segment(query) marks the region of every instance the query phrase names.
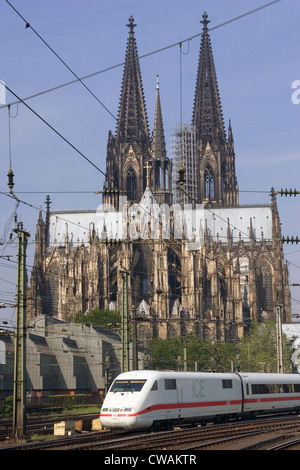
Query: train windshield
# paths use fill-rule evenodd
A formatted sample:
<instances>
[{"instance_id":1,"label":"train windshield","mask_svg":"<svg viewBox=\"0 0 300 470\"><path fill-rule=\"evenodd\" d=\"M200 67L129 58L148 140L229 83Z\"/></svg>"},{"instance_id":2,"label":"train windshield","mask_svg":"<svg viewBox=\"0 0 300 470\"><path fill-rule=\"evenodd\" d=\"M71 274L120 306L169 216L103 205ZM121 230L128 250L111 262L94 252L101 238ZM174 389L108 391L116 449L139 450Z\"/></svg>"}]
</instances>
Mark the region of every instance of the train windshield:
<instances>
[{"instance_id":1,"label":"train windshield","mask_svg":"<svg viewBox=\"0 0 300 470\"><path fill-rule=\"evenodd\" d=\"M141 391L143 387L146 382L146 380L115 380L110 390L110 392L137 392Z\"/></svg>"}]
</instances>

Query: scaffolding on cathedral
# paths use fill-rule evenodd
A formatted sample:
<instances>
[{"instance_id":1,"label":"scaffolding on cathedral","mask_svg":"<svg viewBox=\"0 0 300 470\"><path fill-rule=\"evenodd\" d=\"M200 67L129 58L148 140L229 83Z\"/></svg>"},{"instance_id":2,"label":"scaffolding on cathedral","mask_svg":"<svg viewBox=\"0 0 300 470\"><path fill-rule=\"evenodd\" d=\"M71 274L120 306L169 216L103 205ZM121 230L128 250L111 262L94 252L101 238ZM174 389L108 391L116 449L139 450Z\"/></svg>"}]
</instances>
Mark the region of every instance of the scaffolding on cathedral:
<instances>
[{"instance_id":1,"label":"scaffolding on cathedral","mask_svg":"<svg viewBox=\"0 0 300 470\"><path fill-rule=\"evenodd\" d=\"M183 167L185 171L185 181L186 181L184 194L178 187L174 187L173 198L175 203L184 204L198 201L197 181L196 160L196 134L195 127L185 123L186 124L180 124L179 123L171 137L171 155L173 163L173 180L177 179L181 167Z\"/></svg>"}]
</instances>

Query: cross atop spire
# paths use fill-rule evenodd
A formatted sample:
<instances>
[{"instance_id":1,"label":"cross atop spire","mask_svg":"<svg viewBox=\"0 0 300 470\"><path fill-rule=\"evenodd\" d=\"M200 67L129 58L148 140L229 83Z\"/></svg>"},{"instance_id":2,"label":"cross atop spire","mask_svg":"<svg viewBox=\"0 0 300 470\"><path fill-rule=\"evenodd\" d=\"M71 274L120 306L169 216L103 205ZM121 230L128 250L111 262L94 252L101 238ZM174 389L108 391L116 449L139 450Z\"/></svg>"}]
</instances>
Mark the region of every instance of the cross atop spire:
<instances>
[{"instance_id":1,"label":"cross atop spire","mask_svg":"<svg viewBox=\"0 0 300 470\"><path fill-rule=\"evenodd\" d=\"M208 16L206 11L205 11L202 16L203 20L201 21L200 21L203 25L203 29L207 29L207 24L210 23L210 20L208 20Z\"/></svg>"},{"instance_id":2,"label":"cross atop spire","mask_svg":"<svg viewBox=\"0 0 300 470\"><path fill-rule=\"evenodd\" d=\"M133 32L134 27L136 27L136 24L134 24L134 19L132 15L129 18L129 24L127 24L127 28L128 26L130 30L130 32Z\"/></svg>"},{"instance_id":3,"label":"cross atop spire","mask_svg":"<svg viewBox=\"0 0 300 470\"><path fill-rule=\"evenodd\" d=\"M156 78L156 89L159 90L159 86L160 82L159 81L159 76L157 73Z\"/></svg>"}]
</instances>

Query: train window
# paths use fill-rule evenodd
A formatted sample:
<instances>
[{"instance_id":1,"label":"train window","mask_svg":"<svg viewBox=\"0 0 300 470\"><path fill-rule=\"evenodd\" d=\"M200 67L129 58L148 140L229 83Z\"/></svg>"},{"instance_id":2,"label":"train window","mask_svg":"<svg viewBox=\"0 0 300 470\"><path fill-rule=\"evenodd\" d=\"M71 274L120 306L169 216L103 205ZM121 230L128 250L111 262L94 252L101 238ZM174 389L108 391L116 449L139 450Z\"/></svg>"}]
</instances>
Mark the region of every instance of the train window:
<instances>
[{"instance_id":1,"label":"train window","mask_svg":"<svg viewBox=\"0 0 300 470\"><path fill-rule=\"evenodd\" d=\"M266 394L271 393L275 394L282 393L293 393L299 391L300 391L300 384L252 384L252 393L255 394Z\"/></svg>"},{"instance_id":2,"label":"train window","mask_svg":"<svg viewBox=\"0 0 300 470\"><path fill-rule=\"evenodd\" d=\"M158 386L157 381L156 379L155 382L154 382L152 387L151 390L152 391L158 390Z\"/></svg>"},{"instance_id":3,"label":"train window","mask_svg":"<svg viewBox=\"0 0 300 470\"><path fill-rule=\"evenodd\" d=\"M270 393L279 393L279 386L276 384L268 384L267 386L269 391L267 392Z\"/></svg>"},{"instance_id":4,"label":"train window","mask_svg":"<svg viewBox=\"0 0 300 470\"><path fill-rule=\"evenodd\" d=\"M137 392L141 391L143 387L146 382L146 380L115 380L110 390L110 392Z\"/></svg>"},{"instance_id":5,"label":"train window","mask_svg":"<svg viewBox=\"0 0 300 470\"><path fill-rule=\"evenodd\" d=\"M268 386L264 384L252 384L252 394L261 394L270 393L269 390Z\"/></svg>"},{"instance_id":6,"label":"train window","mask_svg":"<svg viewBox=\"0 0 300 470\"><path fill-rule=\"evenodd\" d=\"M222 387L223 389L227 389L232 388L232 380L230 379L222 379Z\"/></svg>"},{"instance_id":7,"label":"train window","mask_svg":"<svg viewBox=\"0 0 300 470\"><path fill-rule=\"evenodd\" d=\"M176 389L176 379L165 379L165 389L167 390L171 390Z\"/></svg>"}]
</instances>

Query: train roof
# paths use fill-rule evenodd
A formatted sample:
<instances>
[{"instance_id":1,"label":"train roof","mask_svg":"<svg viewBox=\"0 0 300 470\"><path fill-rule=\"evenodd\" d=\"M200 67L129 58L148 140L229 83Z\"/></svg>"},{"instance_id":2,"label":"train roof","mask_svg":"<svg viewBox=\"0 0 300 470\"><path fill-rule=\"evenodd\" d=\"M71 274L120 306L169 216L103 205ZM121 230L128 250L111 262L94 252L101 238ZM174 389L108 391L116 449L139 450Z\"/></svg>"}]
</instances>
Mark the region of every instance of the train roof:
<instances>
[{"instance_id":1,"label":"train roof","mask_svg":"<svg viewBox=\"0 0 300 470\"><path fill-rule=\"evenodd\" d=\"M203 378L216 377L224 378L227 377L238 377L247 378L251 381L255 380L261 382L268 380L281 383L285 381L290 382L296 382L300 381L300 374L291 374L269 373L262 373L240 372L239 373L233 372L209 372L173 371L169 370L163 371L145 369L143 370L139 370L124 372L117 377L117 379L130 379L134 380L135 378L142 379L146 379L150 378L155 379L166 377L183 378L192 377L196 378L202 376Z\"/></svg>"},{"instance_id":2,"label":"train roof","mask_svg":"<svg viewBox=\"0 0 300 470\"><path fill-rule=\"evenodd\" d=\"M240 372L239 375L243 378L247 378L252 381L255 380L259 381L272 380L279 382L290 381L296 381L296 382L300 381L300 374L294 373L296 374L288 373L285 374L281 373L256 373Z\"/></svg>"},{"instance_id":3,"label":"train roof","mask_svg":"<svg viewBox=\"0 0 300 470\"><path fill-rule=\"evenodd\" d=\"M140 379L145 378L143 379L151 378L156 379L165 377L182 378L202 376L203 377L210 377L214 376L215 377L219 376L221 377L236 376L236 374L228 372L213 373L211 372L203 372L181 371L176 371L168 370L164 371L152 370L144 369L146 370L140 370L124 372L117 377L117 379L133 379L138 378Z\"/></svg>"}]
</instances>

